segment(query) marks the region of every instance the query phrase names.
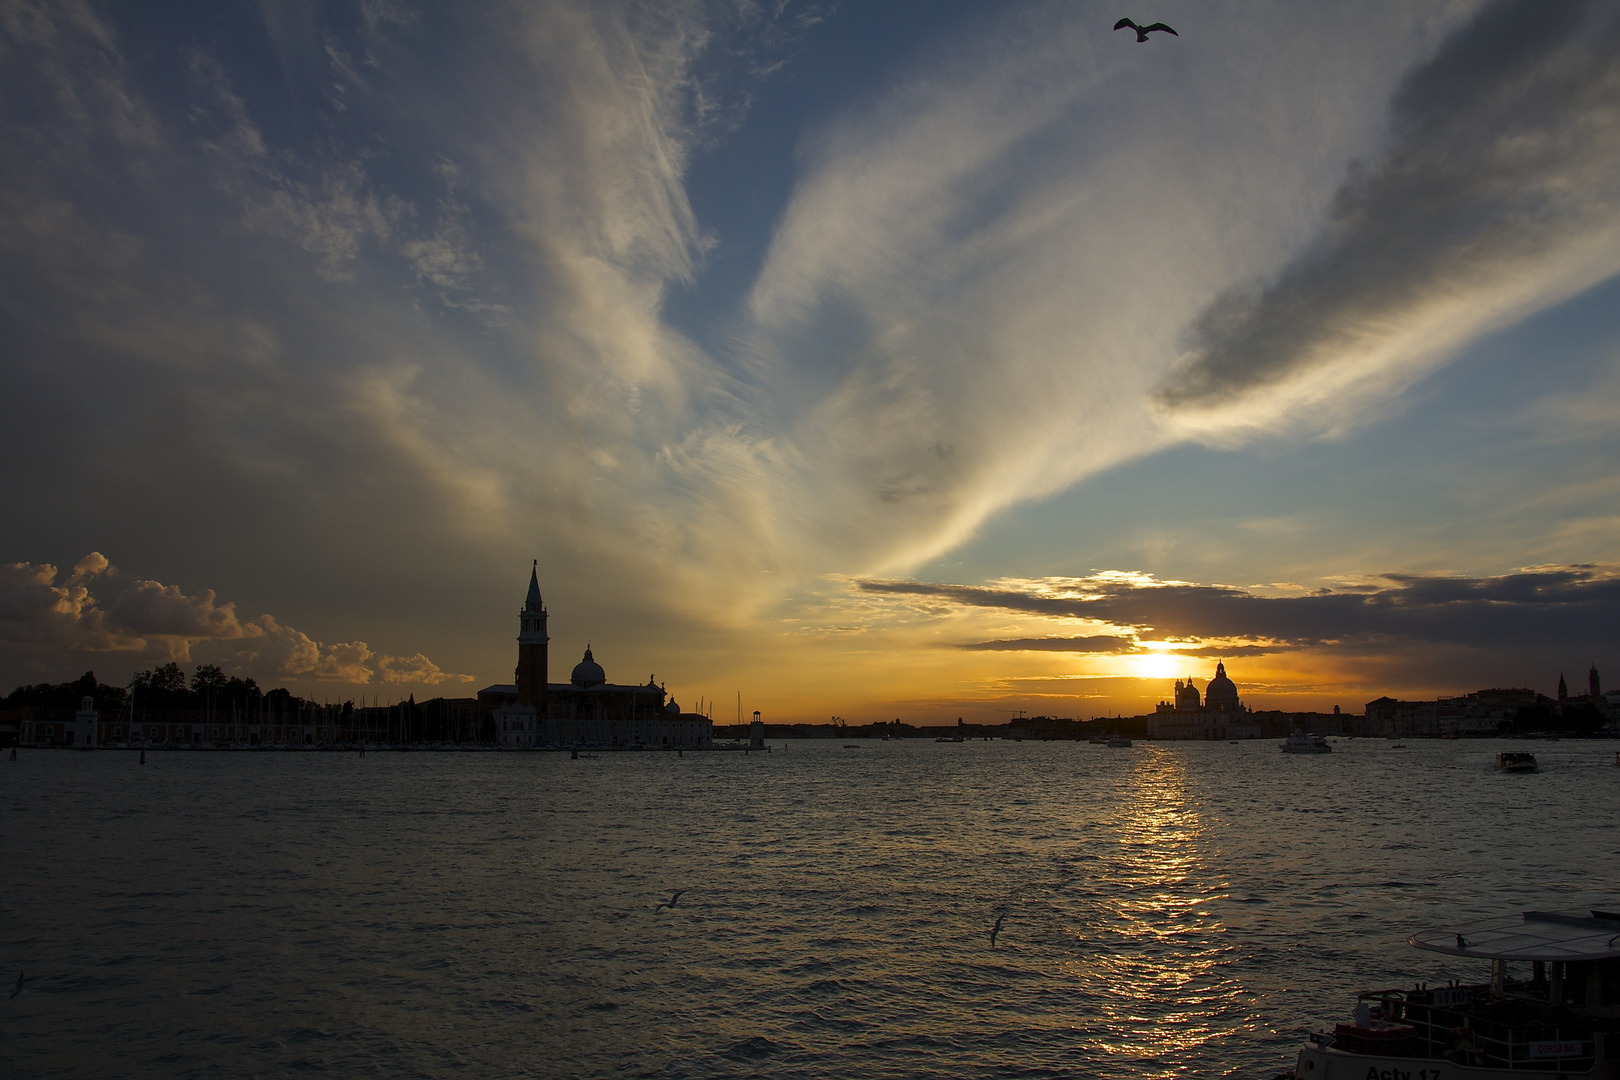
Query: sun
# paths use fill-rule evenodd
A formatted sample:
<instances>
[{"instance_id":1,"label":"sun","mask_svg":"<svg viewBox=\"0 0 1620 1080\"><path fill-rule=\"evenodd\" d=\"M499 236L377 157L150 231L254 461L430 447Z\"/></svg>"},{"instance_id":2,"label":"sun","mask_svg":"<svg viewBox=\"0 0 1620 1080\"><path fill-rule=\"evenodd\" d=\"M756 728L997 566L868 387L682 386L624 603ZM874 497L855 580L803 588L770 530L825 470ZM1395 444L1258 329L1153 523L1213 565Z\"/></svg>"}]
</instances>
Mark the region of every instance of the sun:
<instances>
[{"instance_id":1,"label":"sun","mask_svg":"<svg viewBox=\"0 0 1620 1080\"><path fill-rule=\"evenodd\" d=\"M1131 674L1139 678L1148 679L1171 679L1183 674L1188 661L1187 657L1179 653L1154 651L1127 658L1126 663Z\"/></svg>"}]
</instances>

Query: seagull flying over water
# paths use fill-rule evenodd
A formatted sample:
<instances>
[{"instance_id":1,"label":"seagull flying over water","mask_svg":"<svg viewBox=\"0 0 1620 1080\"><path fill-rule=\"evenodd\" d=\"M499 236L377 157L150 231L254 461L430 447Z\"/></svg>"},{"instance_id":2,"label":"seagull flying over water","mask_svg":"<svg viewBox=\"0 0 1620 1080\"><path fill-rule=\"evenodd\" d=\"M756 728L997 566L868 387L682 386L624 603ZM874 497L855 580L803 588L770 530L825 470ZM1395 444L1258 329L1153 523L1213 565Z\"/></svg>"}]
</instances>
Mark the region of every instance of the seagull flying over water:
<instances>
[{"instance_id":1,"label":"seagull flying over water","mask_svg":"<svg viewBox=\"0 0 1620 1080\"><path fill-rule=\"evenodd\" d=\"M8 1000L13 999L23 992L23 987L25 980L24 973L20 971L16 985L10 994Z\"/></svg>"},{"instance_id":2,"label":"seagull flying over water","mask_svg":"<svg viewBox=\"0 0 1620 1080\"><path fill-rule=\"evenodd\" d=\"M1155 31L1163 31L1175 36L1180 36L1173 28L1163 22L1158 22L1145 26L1140 26L1128 18L1122 18L1114 26L1115 31L1128 27L1137 33L1137 43L1144 43L1148 41L1148 33Z\"/></svg>"},{"instance_id":3,"label":"seagull flying over water","mask_svg":"<svg viewBox=\"0 0 1620 1080\"><path fill-rule=\"evenodd\" d=\"M1001 913L997 919L989 934L992 948L995 946L996 938L1000 931L1006 916L1005 913Z\"/></svg>"},{"instance_id":4,"label":"seagull flying over water","mask_svg":"<svg viewBox=\"0 0 1620 1080\"><path fill-rule=\"evenodd\" d=\"M656 911L665 907L672 908L676 906L679 898L687 889L682 889L673 892L669 901L656 905L654 909Z\"/></svg>"}]
</instances>

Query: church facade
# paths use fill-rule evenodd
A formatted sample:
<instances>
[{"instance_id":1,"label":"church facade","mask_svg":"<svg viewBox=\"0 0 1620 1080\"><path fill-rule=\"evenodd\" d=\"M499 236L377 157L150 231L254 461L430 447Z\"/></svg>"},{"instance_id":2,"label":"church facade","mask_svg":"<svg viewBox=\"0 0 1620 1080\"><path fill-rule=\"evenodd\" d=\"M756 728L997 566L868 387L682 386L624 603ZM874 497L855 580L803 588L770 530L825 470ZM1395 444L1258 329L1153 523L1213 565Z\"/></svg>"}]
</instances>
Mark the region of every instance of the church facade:
<instances>
[{"instance_id":1,"label":"church facade","mask_svg":"<svg viewBox=\"0 0 1620 1080\"><path fill-rule=\"evenodd\" d=\"M480 703L493 710L496 742L503 747L658 748L703 747L712 745L712 720L683 710L651 676L646 684L612 684L588 647L566 683L549 683L548 613L541 597L536 564L519 618L518 657L514 684L496 684L479 692Z\"/></svg>"},{"instance_id":2,"label":"church facade","mask_svg":"<svg viewBox=\"0 0 1620 1080\"><path fill-rule=\"evenodd\" d=\"M1252 710L1242 704L1235 684L1226 674L1223 661L1218 663L1216 672L1201 695L1191 679L1175 681L1173 701L1159 703L1148 724L1150 738L1216 740L1259 738L1261 726L1253 719Z\"/></svg>"}]
</instances>

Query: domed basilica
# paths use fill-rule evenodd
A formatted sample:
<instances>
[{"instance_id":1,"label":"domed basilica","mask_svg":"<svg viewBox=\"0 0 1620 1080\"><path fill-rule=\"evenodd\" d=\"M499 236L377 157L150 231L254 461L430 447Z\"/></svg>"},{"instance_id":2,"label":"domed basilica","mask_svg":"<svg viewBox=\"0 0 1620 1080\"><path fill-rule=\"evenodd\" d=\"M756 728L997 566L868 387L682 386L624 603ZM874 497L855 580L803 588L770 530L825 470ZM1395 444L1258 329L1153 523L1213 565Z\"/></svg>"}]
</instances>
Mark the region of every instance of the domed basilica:
<instances>
[{"instance_id":1,"label":"domed basilica","mask_svg":"<svg viewBox=\"0 0 1620 1080\"><path fill-rule=\"evenodd\" d=\"M1223 662L1218 662L1215 675L1207 684L1202 696L1191 678L1175 681L1173 702L1161 701L1149 721L1149 737L1159 739L1234 739L1259 737L1259 725L1251 719L1252 710L1242 704L1235 683L1227 676Z\"/></svg>"},{"instance_id":2,"label":"domed basilica","mask_svg":"<svg viewBox=\"0 0 1620 1080\"><path fill-rule=\"evenodd\" d=\"M479 702L494 711L496 741L505 747L690 747L712 745L712 723L707 717L684 711L651 676L645 685L611 684L588 646L567 683L548 683L548 613L541 598L536 562L520 617L519 652L514 684L498 684L479 691Z\"/></svg>"}]
</instances>

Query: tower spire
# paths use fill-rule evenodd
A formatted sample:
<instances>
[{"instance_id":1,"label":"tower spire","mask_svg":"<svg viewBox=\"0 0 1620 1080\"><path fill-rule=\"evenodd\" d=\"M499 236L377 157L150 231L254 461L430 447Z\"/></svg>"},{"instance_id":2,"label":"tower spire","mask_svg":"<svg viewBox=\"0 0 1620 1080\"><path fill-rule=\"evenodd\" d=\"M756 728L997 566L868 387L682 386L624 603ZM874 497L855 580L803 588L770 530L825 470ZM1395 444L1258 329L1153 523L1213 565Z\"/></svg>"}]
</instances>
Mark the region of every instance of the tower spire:
<instances>
[{"instance_id":1,"label":"tower spire","mask_svg":"<svg viewBox=\"0 0 1620 1080\"><path fill-rule=\"evenodd\" d=\"M534 560L528 592L526 598L525 609L531 611L540 610L543 605L537 575L537 560Z\"/></svg>"},{"instance_id":2,"label":"tower spire","mask_svg":"<svg viewBox=\"0 0 1620 1080\"><path fill-rule=\"evenodd\" d=\"M537 574L537 559L531 569L531 579L523 609L520 613L519 657L515 678L519 703L538 709L542 717L546 715L546 699L548 675L548 651L547 614L542 601Z\"/></svg>"}]
</instances>

